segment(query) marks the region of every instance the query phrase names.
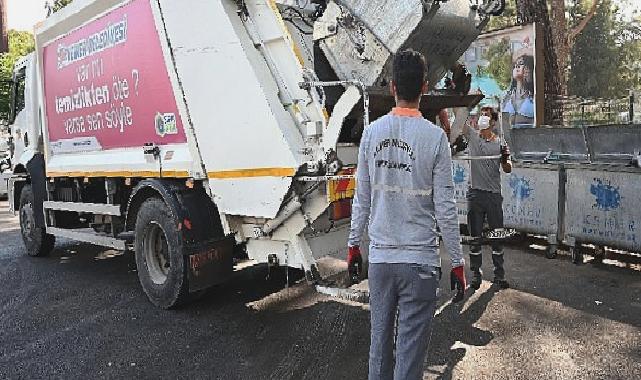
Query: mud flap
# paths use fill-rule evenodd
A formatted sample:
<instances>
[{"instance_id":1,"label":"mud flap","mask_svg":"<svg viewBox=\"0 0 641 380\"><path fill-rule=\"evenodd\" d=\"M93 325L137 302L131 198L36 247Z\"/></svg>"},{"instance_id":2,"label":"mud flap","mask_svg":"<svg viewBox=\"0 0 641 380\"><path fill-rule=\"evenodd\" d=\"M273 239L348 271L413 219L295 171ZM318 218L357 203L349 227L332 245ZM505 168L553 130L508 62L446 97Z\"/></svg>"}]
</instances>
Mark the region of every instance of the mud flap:
<instances>
[{"instance_id":1,"label":"mud flap","mask_svg":"<svg viewBox=\"0 0 641 380\"><path fill-rule=\"evenodd\" d=\"M184 254L188 257L188 263L189 271L188 275L189 281L189 291L194 292L206 289L214 285L220 284L228 279L233 272L233 262L235 243L235 238L233 233L221 239L213 239L206 242L198 243L188 246Z\"/></svg>"},{"instance_id":2,"label":"mud flap","mask_svg":"<svg viewBox=\"0 0 641 380\"><path fill-rule=\"evenodd\" d=\"M43 204L46 194L46 180L44 156L37 152L26 165L30 177L33 194L33 205L34 219L36 227L43 228L45 227L45 222Z\"/></svg>"}]
</instances>

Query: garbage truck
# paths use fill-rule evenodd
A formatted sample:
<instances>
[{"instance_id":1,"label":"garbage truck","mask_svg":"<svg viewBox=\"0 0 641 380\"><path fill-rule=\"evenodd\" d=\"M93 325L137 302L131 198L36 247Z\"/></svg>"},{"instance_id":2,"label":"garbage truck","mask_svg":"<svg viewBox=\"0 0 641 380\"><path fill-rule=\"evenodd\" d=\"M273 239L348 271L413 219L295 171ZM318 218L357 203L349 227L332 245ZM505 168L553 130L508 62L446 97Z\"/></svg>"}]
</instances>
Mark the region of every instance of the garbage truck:
<instances>
[{"instance_id":1,"label":"garbage truck","mask_svg":"<svg viewBox=\"0 0 641 380\"><path fill-rule=\"evenodd\" d=\"M350 205L355 186L354 174L359 138L370 120L386 113L393 104L388 84L393 53L408 47L428 56L430 89L422 104L423 114L435 116L441 108L473 105L481 96L439 91L435 86L483 29L491 15L501 11L504 1L434 0L381 1L365 0L307 1L289 0L78 0L35 26L36 51L16 64L13 78L11 130L13 155L9 192L11 210L19 215L21 231L28 256L45 256L52 251L56 237L134 252L141 286L152 303L164 309L185 303L194 294L226 280L232 273L236 257L244 257L276 267L300 268L311 283L321 280L316 259L343 251L349 229Z\"/></svg>"}]
</instances>

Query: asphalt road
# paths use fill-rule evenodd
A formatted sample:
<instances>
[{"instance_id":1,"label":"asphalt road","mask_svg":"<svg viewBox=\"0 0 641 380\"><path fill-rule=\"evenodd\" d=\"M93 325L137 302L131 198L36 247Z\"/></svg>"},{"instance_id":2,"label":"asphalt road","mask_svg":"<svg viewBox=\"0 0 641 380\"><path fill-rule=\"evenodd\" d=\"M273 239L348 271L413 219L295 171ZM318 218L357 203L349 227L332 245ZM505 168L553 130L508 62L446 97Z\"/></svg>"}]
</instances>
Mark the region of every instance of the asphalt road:
<instances>
[{"instance_id":1,"label":"asphalt road","mask_svg":"<svg viewBox=\"0 0 641 380\"><path fill-rule=\"evenodd\" d=\"M303 284L284 289L277 281L266 281L264 268L252 267L238 271L229 283L214 289L201 300L177 311L161 311L151 306L138 284L133 256L67 241L59 242L49 258L28 258L24 253L16 220L6 212L6 202L0 202L0 378L204 378L239 379L359 379L367 377L367 354L369 342L369 313L367 305L339 301L320 295ZM545 260L542 251L521 247L506 250L506 264L513 289L496 292L486 283L462 305L449 305L446 290L437 315L424 378L428 379L641 379L641 257L613 255L613 260L574 266L566 255L554 260ZM492 264L488 253L483 264Z\"/></svg>"}]
</instances>

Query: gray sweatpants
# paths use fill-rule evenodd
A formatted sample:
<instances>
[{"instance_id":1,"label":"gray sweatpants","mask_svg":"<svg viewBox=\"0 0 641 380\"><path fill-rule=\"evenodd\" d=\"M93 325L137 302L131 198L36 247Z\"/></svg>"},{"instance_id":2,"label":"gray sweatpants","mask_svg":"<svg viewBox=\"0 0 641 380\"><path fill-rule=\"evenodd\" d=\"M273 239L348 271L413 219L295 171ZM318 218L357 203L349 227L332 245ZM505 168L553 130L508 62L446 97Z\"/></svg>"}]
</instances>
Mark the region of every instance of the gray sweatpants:
<instances>
[{"instance_id":1,"label":"gray sweatpants","mask_svg":"<svg viewBox=\"0 0 641 380\"><path fill-rule=\"evenodd\" d=\"M371 318L371 340L369 360L369 380L406 380L423 379L423 365L427 351L431 334L431 326L437 302L440 272L438 268L426 265L414 264L369 264L369 282Z\"/></svg>"}]
</instances>

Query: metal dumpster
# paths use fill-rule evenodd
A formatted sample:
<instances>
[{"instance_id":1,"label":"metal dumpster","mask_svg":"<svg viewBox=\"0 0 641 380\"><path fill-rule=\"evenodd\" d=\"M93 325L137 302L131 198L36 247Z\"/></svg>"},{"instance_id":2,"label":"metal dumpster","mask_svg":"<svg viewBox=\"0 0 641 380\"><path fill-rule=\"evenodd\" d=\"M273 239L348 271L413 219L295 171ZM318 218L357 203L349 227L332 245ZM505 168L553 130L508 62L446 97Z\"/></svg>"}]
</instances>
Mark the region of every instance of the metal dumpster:
<instances>
[{"instance_id":1,"label":"metal dumpster","mask_svg":"<svg viewBox=\"0 0 641 380\"><path fill-rule=\"evenodd\" d=\"M567 167L566 191L570 194L565 201L565 213L564 222L565 242L572 247L577 243L588 243L599 244L634 251L641 251L641 170L637 168L616 167L597 165L592 165L588 167Z\"/></svg>"},{"instance_id":2,"label":"metal dumpster","mask_svg":"<svg viewBox=\"0 0 641 380\"><path fill-rule=\"evenodd\" d=\"M535 129L515 129L510 132L510 142L514 157L512 174L502 175L502 186L504 221L505 227L514 229L520 232L545 235L549 243L547 257L554 257L562 232L565 192L564 179L564 165L571 163L582 163L589 162L588 149L583 129L575 128L539 128Z\"/></svg>"},{"instance_id":3,"label":"metal dumpster","mask_svg":"<svg viewBox=\"0 0 641 380\"><path fill-rule=\"evenodd\" d=\"M326 10L316 26L314 36L327 59L333 68L338 78L342 80L358 80L367 86L386 87L391 73L391 67L394 54L403 48L411 48L424 54L430 62L426 78L431 86L435 86L481 32L485 22L479 25L475 8L471 7L468 0L435 1L431 0L341 0L329 2Z\"/></svg>"},{"instance_id":4,"label":"metal dumpster","mask_svg":"<svg viewBox=\"0 0 641 380\"><path fill-rule=\"evenodd\" d=\"M561 195L559 190L560 174L558 165L530 164L524 164L514 163L512 173L502 175L501 183L503 199L504 226L521 232L546 235L550 244L556 244L557 240L559 223L560 199Z\"/></svg>"},{"instance_id":5,"label":"metal dumpster","mask_svg":"<svg viewBox=\"0 0 641 380\"><path fill-rule=\"evenodd\" d=\"M638 157L641 146L641 125L630 125L615 125L593 126L584 128L584 131L592 163L616 164L620 166L625 166Z\"/></svg>"},{"instance_id":6,"label":"metal dumpster","mask_svg":"<svg viewBox=\"0 0 641 380\"><path fill-rule=\"evenodd\" d=\"M534 128L532 129L517 129L511 130L509 134L510 138L508 142L512 151L516 161L526 162L549 163L555 163L559 164L567 162L589 162L589 153L584 130L580 128Z\"/></svg>"},{"instance_id":7,"label":"metal dumpster","mask_svg":"<svg viewBox=\"0 0 641 380\"><path fill-rule=\"evenodd\" d=\"M563 227L564 242L570 246L573 254L573 259L577 262L581 261L581 256L574 248L577 243L585 243L608 246L633 251L641 251L641 169L639 169L639 152L641 148L641 125L619 125L593 126L583 128L590 154L591 163L587 165L571 165L567 167L565 188L568 193L564 204L565 212Z\"/></svg>"}]
</instances>

